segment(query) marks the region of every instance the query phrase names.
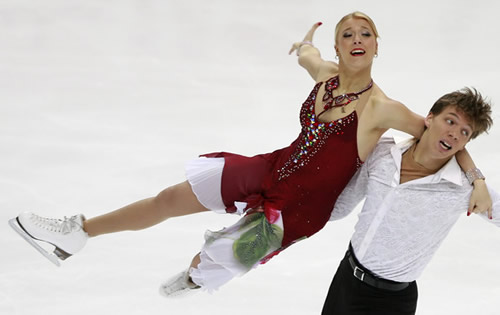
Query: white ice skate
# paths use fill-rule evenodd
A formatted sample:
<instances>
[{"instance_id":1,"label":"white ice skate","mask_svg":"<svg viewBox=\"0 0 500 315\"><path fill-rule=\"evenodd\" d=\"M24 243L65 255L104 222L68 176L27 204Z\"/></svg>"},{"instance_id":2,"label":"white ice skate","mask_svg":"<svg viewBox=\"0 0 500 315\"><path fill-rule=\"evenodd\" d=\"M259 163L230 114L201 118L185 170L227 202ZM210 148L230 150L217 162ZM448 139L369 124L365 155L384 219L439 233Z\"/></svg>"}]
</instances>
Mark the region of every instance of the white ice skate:
<instances>
[{"instance_id":1,"label":"white ice skate","mask_svg":"<svg viewBox=\"0 0 500 315\"><path fill-rule=\"evenodd\" d=\"M87 234L83 229L84 216L80 214L62 220L42 217L29 212L23 212L16 218L9 220L10 226L30 244L38 251L56 265L60 266L59 259L64 260L80 250L85 244L88 238ZM45 250L37 241L44 242L55 246L54 254Z\"/></svg>"},{"instance_id":2,"label":"white ice skate","mask_svg":"<svg viewBox=\"0 0 500 315\"><path fill-rule=\"evenodd\" d=\"M171 278L161 285L160 290L160 294L165 297L170 298L177 298L184 297L193 293L197 291L201 287L191 282L188 271L184 271Z\"/></svg>"}]
</instances>

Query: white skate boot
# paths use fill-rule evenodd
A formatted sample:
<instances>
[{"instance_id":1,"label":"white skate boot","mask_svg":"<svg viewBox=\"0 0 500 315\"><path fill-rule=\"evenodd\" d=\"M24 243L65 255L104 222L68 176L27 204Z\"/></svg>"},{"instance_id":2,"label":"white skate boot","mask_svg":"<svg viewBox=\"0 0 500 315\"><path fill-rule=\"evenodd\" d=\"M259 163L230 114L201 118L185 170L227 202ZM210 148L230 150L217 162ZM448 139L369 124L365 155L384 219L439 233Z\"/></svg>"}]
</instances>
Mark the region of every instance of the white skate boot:
<instances>
[{"instance_id":1,"label":"white skate boot","mask_svg":"<svg viewBox=\"0 0 500 315\"><path fill-rule=\"evenodd\" d=\"M193 293L201 287L191 281L189 275L188 270L182 272L171 278L161 285L160 290L159 289L161 295L168 298L175 298L184 297Z\"/></svg>"},{"instance_id":2,"label":"white skate boot","mask_svg":"<svg viewBox=\"0 0 500 315\"><path fill-rule=\"evenodd\" d=\"M31 245L52 262L60 267L59 259L64 260L83 248L88 238L87 234L83 229L84 216L80 214L62 220L58 219L47 218L41 217L30 212L25 212L20 214L17 218L9 220L9 225ZM48 252L37 243L38 240L55 246L54 254Z\"/></svg>"}]
</instances>

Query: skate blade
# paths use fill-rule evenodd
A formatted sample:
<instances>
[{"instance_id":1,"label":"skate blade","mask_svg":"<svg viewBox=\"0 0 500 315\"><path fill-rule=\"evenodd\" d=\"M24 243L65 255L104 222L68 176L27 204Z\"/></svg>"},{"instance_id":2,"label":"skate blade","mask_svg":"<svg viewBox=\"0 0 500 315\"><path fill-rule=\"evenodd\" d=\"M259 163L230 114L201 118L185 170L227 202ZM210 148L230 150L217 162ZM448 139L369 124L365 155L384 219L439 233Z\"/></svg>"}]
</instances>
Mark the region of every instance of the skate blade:
<instances>
[{"instance_id":1,"label":"skate blade","mask_svg":"<svg viewBox=\"0 0 500 315\"><path fill-rule=\"evenodd\" d=\"M191 288L185 288L185 289L174 292L168 292L168 291L163 284L161 287L160 285L159 291L160 295L168 299L182 299L187 298L195 294L199 291L201 291L199 287Z\"/></svg>"},{"instance_id":2,"label":"skate blade","mask_svg":"<svg viewBox=\"0 0 500 315\"><path fill-rule=\"evenodd\" d=\"M39 252L45 257L57 266L60 267L60 263L58 259L55 255L48 252L39 245L37 244L35 240L22 229L19 225L16 218L9 220L9 224L14 231L15 231L25 240Z\"/></svg>"}]
</instances>

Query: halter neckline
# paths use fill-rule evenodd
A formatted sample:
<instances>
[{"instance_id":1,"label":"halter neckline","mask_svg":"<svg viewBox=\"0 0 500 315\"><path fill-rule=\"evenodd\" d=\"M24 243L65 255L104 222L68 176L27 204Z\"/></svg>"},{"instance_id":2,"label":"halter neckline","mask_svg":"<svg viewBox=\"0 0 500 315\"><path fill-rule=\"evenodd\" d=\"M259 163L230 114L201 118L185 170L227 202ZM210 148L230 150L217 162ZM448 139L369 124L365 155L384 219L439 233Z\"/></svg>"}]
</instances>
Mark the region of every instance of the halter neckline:
<instances>
[{"instance_id":1,"label":"halter neckline","mask_svg":"<svg viewBox=\"0 0 500 315\"><path fill-rule=\"evenodd\" d=\"M325 93L323 97L323 102L325 102L323 106L323 111L316 116L318 117L327 111L333 108L339 107L342 109L342 113L345 113L345 109L344 107L353 101L359 99L359 95L360 95L372 88L373 84L373 79L371 79L369 84L364 88L358 92L354 92L343 94L337 96L333 96L332 92L339 87L339 75L331 78L325 83Z\"/></svg>"}]
</instances>

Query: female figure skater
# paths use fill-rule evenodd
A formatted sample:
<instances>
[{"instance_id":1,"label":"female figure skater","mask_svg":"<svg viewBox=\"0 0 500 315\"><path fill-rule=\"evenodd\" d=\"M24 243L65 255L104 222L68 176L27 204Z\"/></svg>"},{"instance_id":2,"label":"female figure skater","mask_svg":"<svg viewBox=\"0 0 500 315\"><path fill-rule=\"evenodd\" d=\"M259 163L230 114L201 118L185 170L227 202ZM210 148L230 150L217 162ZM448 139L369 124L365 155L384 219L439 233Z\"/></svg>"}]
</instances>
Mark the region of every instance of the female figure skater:
<instances>
[{"instance_id":1,"label":"female figure skater","mask_svg":"<svg viewBox=\"0 0 500 315\"><path fill-rule=\"evenodd\" d=\"M89 237L126 230L142 230L170 218L209 210L245 214L235 225L217 232L207 232L205 244L188 269L163 284L159 290L166 296L175 296L199 287L213 291L234 277L245 273L260 263L264 263L291 244L315 234L328 222L337 197L372 150L383 133L390 128L398 129L419 138L424 128L423 118L407 109L404 105L387 97L373 81L371 75L372 62L378 48L378 32L372 20L364 13L354 12L341 19L335 29L335 47L339 62L324 61L312 43L314 32L322 23L315 23L302 42L294 43L289 53L296 51L300 65L306 69L316 84L300 110L301 133L291 145L270 153L249 157L224 152L207 154L188 164L186 171L188 180L164 190L154 197L139 201L112 212L90 219L78 215L62 220L44 218L32 213L23 213L9 223L28 241L57 264L56 256L43 252L34 239L54 244L57 258L64 259L79 251ZM483 180L476 180L476 192L471 199L470 211L485 210L492 205ZM466 152L459 160L464 171L476 168Z\"/></svg>"}]
</instances>

